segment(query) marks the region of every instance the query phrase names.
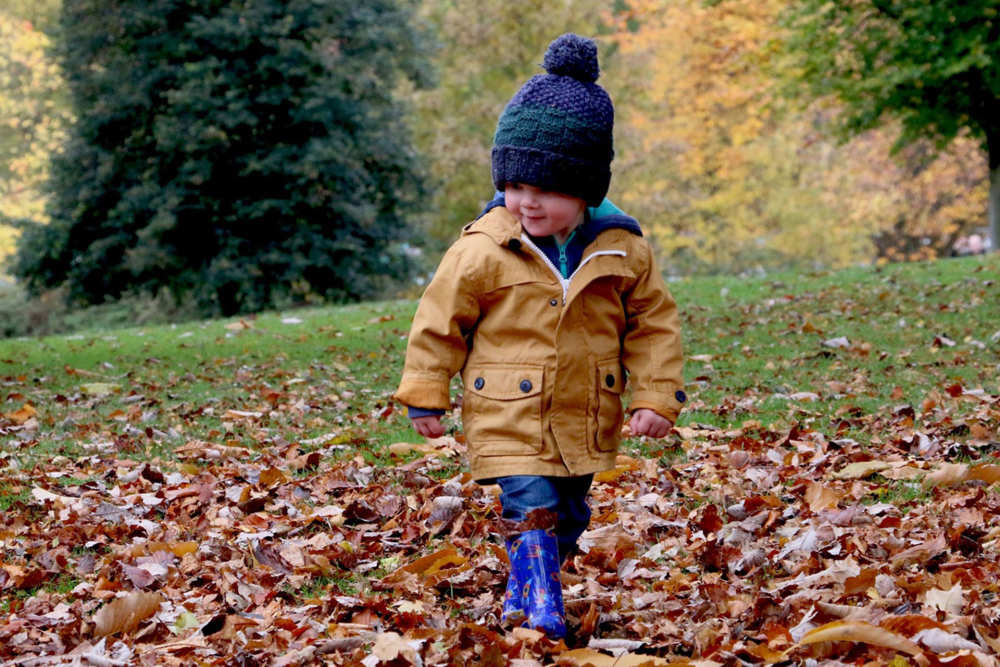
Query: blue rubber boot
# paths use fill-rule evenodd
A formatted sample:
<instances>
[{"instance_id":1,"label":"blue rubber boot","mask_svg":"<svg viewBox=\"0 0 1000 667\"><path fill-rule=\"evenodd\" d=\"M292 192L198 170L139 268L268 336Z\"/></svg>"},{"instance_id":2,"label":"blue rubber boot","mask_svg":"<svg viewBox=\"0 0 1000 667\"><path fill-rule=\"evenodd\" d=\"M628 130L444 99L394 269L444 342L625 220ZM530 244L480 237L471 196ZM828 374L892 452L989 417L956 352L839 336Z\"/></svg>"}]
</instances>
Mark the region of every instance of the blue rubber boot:
<instances>
[{"instance_id":1,"label":"blue rubber boot","mask_svg":"<svg viewBox=\"0 0 1000 667\"><path fill-rule=\"evenodd\" d=\"M503 599L501 621L505 625L519 626L527 619L523 609L521 599L521 585L512 567L508 577L506 591Z\"/></svg>"},{"instance_id":2,"label":"blue rubber boot","mask_svg":"<svg viewBox=\"0 0 1000 667\"><path fill-rule=\"evenodd\" d=\"M505 618L515 619L515 609L526 617L522 625L543 631L552 639L563 638L566 633L564 608L560 577L560 561L557 539L551 532L537 529L524 532L506 542L511 565L511 572L508 582L508 591L513 583L520 588L520 595L510 602L509 612L506 598L504 605Z\"/></svg>"}]
</instances>

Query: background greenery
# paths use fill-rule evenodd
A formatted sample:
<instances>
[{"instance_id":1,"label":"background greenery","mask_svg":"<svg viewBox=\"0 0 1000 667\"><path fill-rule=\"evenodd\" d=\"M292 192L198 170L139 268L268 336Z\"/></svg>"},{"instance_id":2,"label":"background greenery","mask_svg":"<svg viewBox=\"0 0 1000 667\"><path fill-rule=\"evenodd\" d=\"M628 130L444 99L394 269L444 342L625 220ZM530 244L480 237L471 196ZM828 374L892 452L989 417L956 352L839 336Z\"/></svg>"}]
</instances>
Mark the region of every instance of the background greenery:
<instances>
[{"instance_id":1,"label":"background greenery","mask_svg":"<svg viewBox=\"0 0 1000 667\"><path fill-rule=\"evenodd\" d=\"M59 330L62 310L115 301L140 316L230 313L415 292L413 273L430 271L443 248L491 195L488 157L495 120L503 105L538 65L548 41L565 29L595 36L601 46L602 79L616 103L616 151L611 198L642 222L670 276L812 270L948 256L975 233L985 236L993 159L990 143L998 87L996 21L993 4L874 0L836 5L768 0L529 0L512 4L495 0L321 1L98 3L82 0L11 1L0 14L0 254L9 253L20 228L20 253L0 280L7 333Z\"/></svg>"}]
</instances>

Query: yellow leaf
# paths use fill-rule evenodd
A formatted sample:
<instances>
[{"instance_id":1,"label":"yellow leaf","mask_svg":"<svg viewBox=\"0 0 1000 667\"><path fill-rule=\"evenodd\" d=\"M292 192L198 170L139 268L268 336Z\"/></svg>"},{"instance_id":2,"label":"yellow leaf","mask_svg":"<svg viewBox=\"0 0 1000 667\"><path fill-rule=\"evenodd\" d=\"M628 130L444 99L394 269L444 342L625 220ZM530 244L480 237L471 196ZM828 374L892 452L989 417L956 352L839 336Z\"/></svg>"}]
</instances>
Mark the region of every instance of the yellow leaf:
<instances>
[{"instance_id":1,"label":"yellow leaf","mask_svg":"<svg viewBox=\"0 0 1000 667\"><path fill-rule=\"evenodd\" d=\"M180 557L197 551L198 545L196 542L175 542L169 544L168 548L175 556Z\"/></svg>"},{"instance_id":2,"label":"yellow leaf","mask_svg":"<svg viewBox=\"0 0 1000 667\"><path fill-rule=\"evenodd\" d=\"M80 385L80 390L85 394L98 397L109 395L120 391L120 386L116 384L100 382L96 382L94 383L88 383Z\"/></svg>"},{"instance_id":3,"label":"yellow leaf","mask_svg":"<svg viewBox=\"0 0 1000 667\"><path fill-rule=\"evenodd\" d=\"M849 464L831 476L835 479L862 479L868 476L887 469L891 467L889 463L878 461L863 461Z\"/></svg>"},{"instance_id":4,"label":"yellow leaf","mask_svg":"<svg viewBox=\"0 0 1000 667\"><path fill-rule=\"evenodd\" d=\"M11 413L6 413L3 415L18 425L21 425L27 422L28 420L37 415L37 411L30 403L26 403L21 409Z\"/></svg>"},{"instance_id":5,"label":"yellow leaf","mask_svg":"<svg viewBox=\"0 0 1000 667\"><path fill-rule=\"evenodd\" d=\"M425 443L413 443L399 442L391 444L388 448L390 453L396 456L403 456L412 453L417 453L430 455L437 454L446 454L433 446Z\"/></svg>"},{"instance_id":6,"label":"yellow leaf","mask_svg":"<svg viewBox=\"0 0 1000 667\"><path fill-rule=\"evenodd\" d=\"M105 636L121 632L131 632L142 622L155 614L163 600L162 596L158 593L134 592L124 597L118 598L101 608L94 616L95 632L96 636Z\"/></svg>"},{"instance_id":7,"label":"yellow leaf","mask_svg":"<svg viewBox=\"0 0 1000 667\"><path fill-rule=\"evenodd\" d=\"M901 635L867 623L858 621L836 621L819 627L809 632L800 640L799 645L806 645L829 641L845 641L860 642L892 649L914 656L922 655L923 651L918 645Z\"/></svg>"},{"instance_id":8,"label":"yellow leaf","mask_svg":"<svg viewBox=\"0 0 1000 667\"><path fill-rule=\"evenodd\" d=\"M594 480L603 483L613 482L626 473L640 469L640 464L636 459L623 455L616 456L616 465L614 469L601 472L595 474Z\"/></svg>"},{"instance_id":9,"label":"yellow leaf","mask_svg":"<svg viewBox=\"0 0 1000 667\"><path fill-rule=\"evenodd\" d=\"M460 555L454 547L449 546L432 554L421 557L387 576L384 580L389 583L397 580L404 574L415 574L422 577L428 577L436 574L446 568L462 566L467 563L468 559Z\"/></svg>"},{"instance_id":10,"label":"yellow leaf","mask_svg":"<svg viewBox=\"0 0 1000 667\"><path fill-rule=\"evenodd\" d=\"M225 329L232 331L237 331L237 332L252 328L253 325L242 319L238 320L240 321L230 323L225 325Z\"/></svg>"}]
</instances>

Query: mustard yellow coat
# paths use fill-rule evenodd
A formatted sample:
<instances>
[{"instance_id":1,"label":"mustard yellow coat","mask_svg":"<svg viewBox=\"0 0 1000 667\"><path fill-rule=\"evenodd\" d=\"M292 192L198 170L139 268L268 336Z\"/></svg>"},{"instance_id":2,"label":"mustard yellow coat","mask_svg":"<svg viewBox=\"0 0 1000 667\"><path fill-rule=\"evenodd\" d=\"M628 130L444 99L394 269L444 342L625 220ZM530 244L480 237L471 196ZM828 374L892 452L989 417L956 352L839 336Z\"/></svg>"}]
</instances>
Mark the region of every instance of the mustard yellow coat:
<instances>
[{"instance_id":1,"label":"mustard yellow coat","mask_svg":"<svg viewBox=\"0 0 1000 667\"><path fill-rule=\"evenodd\" d=\"M622 396L626 381L631 382L631 410L648 407L674 422L682 406L682 352L677 307L656 267L650 246L644 239L623 229L606 229L586 248L578 269L565 280L523 232L519 223L504 207L497 207L469 226L446 253L419 304L409 336L404 370L395 398L406 405L430 409L449 409L449 380L460 371L464 388L462 415L473 478L481 480L508 475L576 476L613 468L624 416Z\"/></svg>"}]
</instances>

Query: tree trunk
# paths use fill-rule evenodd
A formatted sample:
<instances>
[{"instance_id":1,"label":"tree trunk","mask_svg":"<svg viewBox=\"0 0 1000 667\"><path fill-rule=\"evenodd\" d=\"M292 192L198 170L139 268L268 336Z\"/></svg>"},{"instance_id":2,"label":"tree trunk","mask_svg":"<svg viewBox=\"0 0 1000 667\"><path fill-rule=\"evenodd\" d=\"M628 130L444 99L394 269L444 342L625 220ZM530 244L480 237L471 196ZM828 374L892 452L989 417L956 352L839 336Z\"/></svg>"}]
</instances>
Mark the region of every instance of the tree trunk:
<instances>
[{"instance_id":1,"label":"tree trunk","mask_svg":"<svg viewBox=\"0 0 1000 667\"><path fill-rule=\"evenodd\" d=\"M990 182L988 208L988 212L990 227L990 235L991 249L994 253L1000 251L1000 164L993 164L994 160L993 156L990 156Z\"/></svg>"},{"instance_id":2,"label":"tree trunk","mask_svg":"<svg viewBox=\"0 0 1000 667\"><path fill-rule=\"evenodd\" d=\"M990 247L993 252L1000 252L1000 128L987 128L987 145L990 183L988 205L988 213L990 232Z\"/></svg>"}]
</instances>

